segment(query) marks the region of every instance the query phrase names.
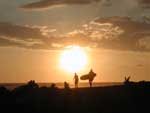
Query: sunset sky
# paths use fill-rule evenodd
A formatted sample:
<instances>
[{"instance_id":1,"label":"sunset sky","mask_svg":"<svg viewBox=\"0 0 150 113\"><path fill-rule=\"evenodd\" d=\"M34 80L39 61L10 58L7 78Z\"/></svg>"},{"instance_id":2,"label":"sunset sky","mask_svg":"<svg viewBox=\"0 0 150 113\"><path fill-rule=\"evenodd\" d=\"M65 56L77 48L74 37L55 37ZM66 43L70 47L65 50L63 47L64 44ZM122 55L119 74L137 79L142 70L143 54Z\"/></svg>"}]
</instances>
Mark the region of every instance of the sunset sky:
<instances>
[{"instance_id":1,"label":"sunset sky","mask_svg":"<svg viewBox=\"0 0 150 113\"><path fill-rule=\"evenodd\" d=\"M150 80L150 0L0 0L0 83L11 82L25 82L32 79L38 82L62 82L67 81L72 82L73 76L74 73L66 70L62 68L62 63L60 66L61 55L65 52L67 47L75 45L84 49L87 58L86 65L78 72L78 76L88 73L91 68L97 73L95 80L95 82L116 82L123 81L125 76L131 76L131 80L135 81L146 80Z\"/></svg>"}]
</instances>

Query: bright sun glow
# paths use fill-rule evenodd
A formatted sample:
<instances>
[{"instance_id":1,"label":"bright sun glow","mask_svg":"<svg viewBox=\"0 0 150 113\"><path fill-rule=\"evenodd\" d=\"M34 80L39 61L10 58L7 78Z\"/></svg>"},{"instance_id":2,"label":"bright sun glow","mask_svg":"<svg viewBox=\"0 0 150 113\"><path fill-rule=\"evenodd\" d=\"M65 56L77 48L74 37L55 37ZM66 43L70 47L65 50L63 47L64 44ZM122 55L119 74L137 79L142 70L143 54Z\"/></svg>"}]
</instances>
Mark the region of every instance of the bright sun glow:
<instances>
[{"instance_id":1,"label":"bright sun glow","mask_svg":"<svg viewBox=\"0 0 150 113\"><path fill-rule=\"evenodd\" d=\"M83 50L85 49L79 46L68 46L62 53L60 59L60 65L65 71L70 72L78 72L80 71L86 66L87 62L87 55L85 50Z\"/></svg>"}]
</instances>

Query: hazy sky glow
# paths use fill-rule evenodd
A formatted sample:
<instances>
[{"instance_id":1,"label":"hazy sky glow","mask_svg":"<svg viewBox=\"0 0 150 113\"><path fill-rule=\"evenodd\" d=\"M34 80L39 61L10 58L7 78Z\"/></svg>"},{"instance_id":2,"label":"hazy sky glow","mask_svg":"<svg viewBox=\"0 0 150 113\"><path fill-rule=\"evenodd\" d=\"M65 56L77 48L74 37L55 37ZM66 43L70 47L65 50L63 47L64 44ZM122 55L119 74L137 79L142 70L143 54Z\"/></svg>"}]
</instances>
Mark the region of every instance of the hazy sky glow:
<instances>
[{"instance_id":1,"label":"hazy sky glow","mask_svg":"<svg viewBox=\"0 0 150 113\"><path fill-rule=\"evenodd\" d=\"M79 74L87 73L91 66L98 75L95 81L122 81L125 75L131 75L133 80L150 80L150 0L12 0L14 1L6 0L0 0L0 72L0 82L24 82L33 79L39 82L62 82L66 80L71 81L73 76L69 73L64 72L59 66L60 55L66 46L73 45L78 45L87 49L89 60L87 67L81 72Z\"/></svg>"}]
</instances>

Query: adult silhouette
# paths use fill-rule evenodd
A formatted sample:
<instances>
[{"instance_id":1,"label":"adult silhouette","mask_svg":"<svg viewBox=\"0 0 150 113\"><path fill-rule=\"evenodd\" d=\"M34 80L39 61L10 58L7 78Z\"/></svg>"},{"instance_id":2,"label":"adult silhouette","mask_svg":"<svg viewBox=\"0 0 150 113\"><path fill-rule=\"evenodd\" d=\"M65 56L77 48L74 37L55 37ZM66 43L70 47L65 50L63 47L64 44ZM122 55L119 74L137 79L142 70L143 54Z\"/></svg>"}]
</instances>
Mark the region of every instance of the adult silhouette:
<instances>
[{"instance_id":1,"label":"adult silhouette","mask_svg":"<svg viewBox=\"0 0 150 113\"><path fill-rule=\"evenodd\" d=\"M79 80L77 73L76 74L75 72L74 77L75 88L78 88L78 84Z\"/></svg>"},{"instance_id":2,"label":"adult silhouette","mask_svg":"<svg viewBox=\"0 0 150 113\"><path fill-rule=\"evenodd\" d=\"M65 80L64 85L64 89L70 89L69 85Z\"/></svg>"},{"instance_id":3,"label":"adult silhouette","mask_svg":"<svg viewBox=\"0 0 150 113\"><path fill-rule=\"evenodd\" d=\"M81 76L80 79L83 80L89 80L89 84L91 88L92 87L92 83L96 75L96 73L94 73L92 69L91 69L89 73Z\"/></svg>"},{"instance_id":4,"label":"adult silhouette","mask_svg":"<svg viewBox=\"0 0 150 113\"><path fill-rule=\"evenodd\" d=\"M94 73L92 69L91 69L88 75L89 75L89 83L90 87L92 87L92 83L96 75L96 73Z\"/></svg>"}]
</instances>

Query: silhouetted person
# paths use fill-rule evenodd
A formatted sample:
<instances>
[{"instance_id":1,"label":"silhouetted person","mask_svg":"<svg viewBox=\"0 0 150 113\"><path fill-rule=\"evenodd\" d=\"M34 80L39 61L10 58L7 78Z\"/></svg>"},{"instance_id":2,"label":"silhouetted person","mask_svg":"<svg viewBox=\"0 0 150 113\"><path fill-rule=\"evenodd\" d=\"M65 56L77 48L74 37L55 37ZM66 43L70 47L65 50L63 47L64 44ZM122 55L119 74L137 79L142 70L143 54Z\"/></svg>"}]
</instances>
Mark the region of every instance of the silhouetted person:
<instances>
[{"instance_id":1,"label":"silhouetted person","mask_svg":"<svg viewBox=\"0 0 150 113\"><path fill-rule=\"evenodd\" d=\"M27 84L28 86L34 88L38 88L39 87L37 83L33 80L30 80Z\"/></svg>"},{"instance_id":2,"label":"silhouetted person","mask_svg":"<svg viewBox=\"0 0 150 113\"><path fill-rule=\"evenodd\" d=\"M75 72L74 78L75 88L78 88L78 84L79 80L78 76Z\"/></svg>"},{"instance_id":3,"label":"silhouetted person","mask_svg":"<svg viewBox=\"0 0 150 113\"><path fill-rule=\"evenodd\" d=\"M56 88L56 84L54 83L52 83L50 87L50 88L55 89Z\"/></svg>"},{"instance_id":4,"label":"silhouetted person","mask_svg":"<svg viewBox=\"0 0 150 113\"><path fill-rule=\"evenodd\" d=\"M89 81L90 87L92 87L92 83L94 79L95 75L96 77L96 73L94 73L92 69L91 69L89 73Z\"/></svg>"},{"instance_id":5,"label":"silhouetted person","mask_svg":"<svg viewBox=\"0 0 150 113\"><path fill-rule=\"evenodd\" d=\"M64 89L70 89L69 84L66 82L64 82Z\"/></svg>"}]
</instances>

